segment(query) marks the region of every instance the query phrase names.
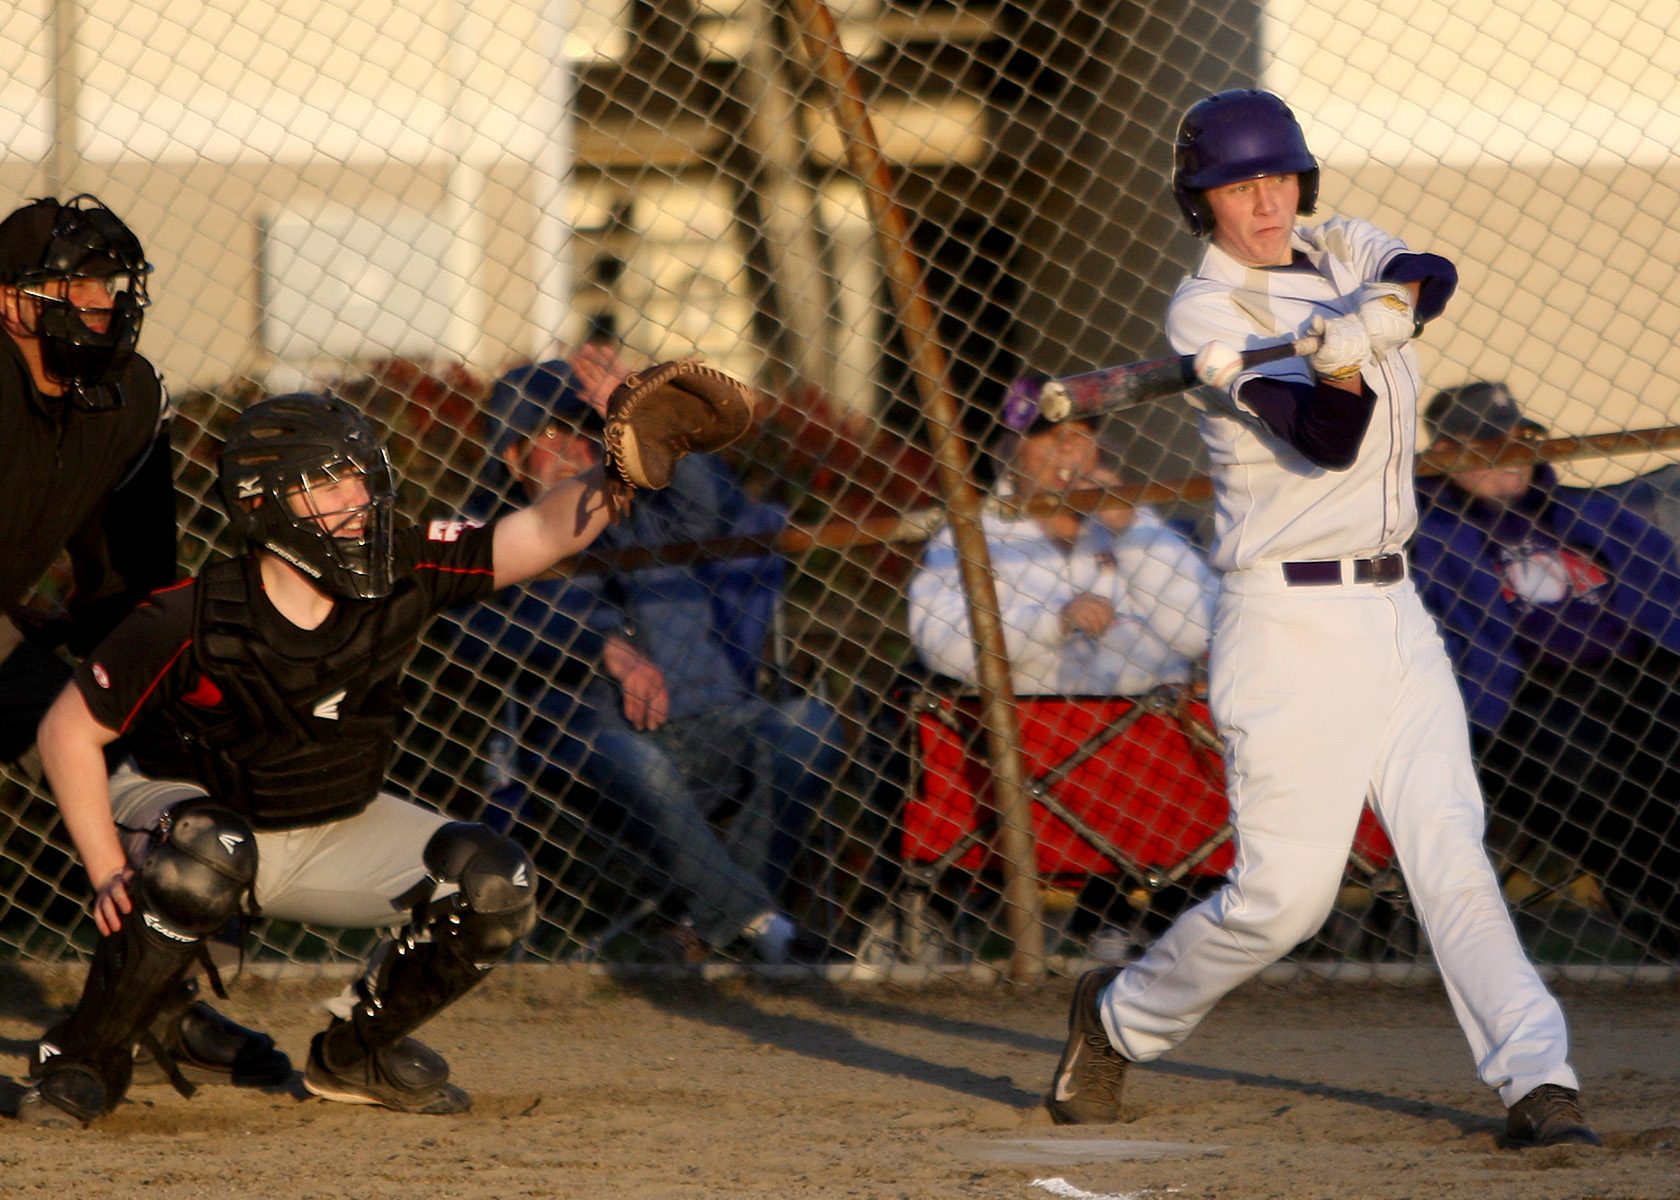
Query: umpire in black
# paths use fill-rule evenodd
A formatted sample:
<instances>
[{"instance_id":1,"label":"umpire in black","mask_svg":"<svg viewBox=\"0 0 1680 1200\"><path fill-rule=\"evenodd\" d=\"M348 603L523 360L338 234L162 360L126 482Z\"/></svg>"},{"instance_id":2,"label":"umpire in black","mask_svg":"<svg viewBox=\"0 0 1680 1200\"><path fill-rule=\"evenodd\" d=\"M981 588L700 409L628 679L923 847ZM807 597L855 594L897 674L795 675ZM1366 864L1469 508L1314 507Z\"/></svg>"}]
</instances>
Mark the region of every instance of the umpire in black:
<instances>
[{"instance_id":1,"label":"umpire in black","mask_svg":"<svg viewBox=\"0 0 1680 1200\"><path fill-rule=\"evenodd\" d=\"M0 761L14 762L32 747L42 715L71 678L70 654L85 655L138 601L176 578L176 530L166 391L154 366L136 352L152 269L134 232L103 203L84 193L64 202L45 197L21 206L0 222L0 448L0 692ZM153 1040L198 1081L276 1082L291 1076L291 1064L267 1036L235 1025L196 999L196 985L186 980L159 1011ZM24 605L60 554L69 550L74 586L62 610Z\"/></svg>"},{"instance_id":2,"label":"umpire in black","mask_svg":"<svg viewBox=\"0 0 1680 1200\"><path fill-rule=\"evenodd\" d=\"M0 223L0 436L0 680L0 761L14 761L32 746L40 717L70 676L70 664L55 651L60 645L84 654L145 594L174 580L176 540L173 488L166 431L167 397L155 368L135 352L151 269L133 232L103 204L84 194L64 203L47 197L18 208ZM75 569L67 614L44 616L21 605L67 547Z\"/></svg>"}]
</instances>

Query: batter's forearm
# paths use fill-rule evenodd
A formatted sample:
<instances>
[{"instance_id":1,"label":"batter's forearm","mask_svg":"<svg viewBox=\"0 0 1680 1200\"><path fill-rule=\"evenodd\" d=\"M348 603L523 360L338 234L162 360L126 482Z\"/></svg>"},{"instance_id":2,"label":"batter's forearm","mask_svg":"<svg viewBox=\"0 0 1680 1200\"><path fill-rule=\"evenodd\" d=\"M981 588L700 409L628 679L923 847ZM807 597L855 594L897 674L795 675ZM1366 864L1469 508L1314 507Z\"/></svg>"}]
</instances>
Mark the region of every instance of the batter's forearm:
<instances>
[{"instance_id":1,"label":"batter's forearm","mask_svg":"<svg viewBox=\"0 0 1680 1200\"><path fill-rule=\"evenodd\" d=\"M1441 256L1427 253L1407 253L1397 256L1383 268L1381 277L1384 281L1415 285L1415 312L1419 323L1425 323L1439 316L1456 290L1458 279L1457 267L1449 260Z\"/></svg>"},{"instance_id":2,"label":"batter's forearm","mask_svg":"<svg viewBox=\"0 0 1680 1200\"><path fill-rule=\"evenodd\" d=\"M1332 470L1345 470L1353 464L1375 408L1376 394L1357 376L1344 387L1322 379L1315 384L1261 377L1248 380L1240 386L1240 400L1275 433L1315 465Z\"/></svg>"}]
</instances>

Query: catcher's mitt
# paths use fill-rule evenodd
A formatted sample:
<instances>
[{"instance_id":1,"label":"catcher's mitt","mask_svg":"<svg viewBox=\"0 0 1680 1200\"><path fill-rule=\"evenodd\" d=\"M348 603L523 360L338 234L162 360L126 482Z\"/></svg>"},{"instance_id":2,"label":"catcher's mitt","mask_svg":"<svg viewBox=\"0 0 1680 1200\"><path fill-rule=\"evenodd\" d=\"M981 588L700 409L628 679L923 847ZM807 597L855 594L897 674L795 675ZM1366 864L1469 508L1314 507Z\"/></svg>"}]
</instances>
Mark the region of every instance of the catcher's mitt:
<instances>
[{"instance_id":1,"label":"catcher's mitt","mask_svg":"<svg viewBox=\"0 0 1680 1200\"><path fill-rule=\"evenodd\" d=\"M751 425L752 409L746 384L692 357L658 364L628 376L609 398L604 435L607 472L616 484L640 488L661 488L669 484L675 464L686 454L716 451L739 438Z\"/></svg>"}]
</instances>

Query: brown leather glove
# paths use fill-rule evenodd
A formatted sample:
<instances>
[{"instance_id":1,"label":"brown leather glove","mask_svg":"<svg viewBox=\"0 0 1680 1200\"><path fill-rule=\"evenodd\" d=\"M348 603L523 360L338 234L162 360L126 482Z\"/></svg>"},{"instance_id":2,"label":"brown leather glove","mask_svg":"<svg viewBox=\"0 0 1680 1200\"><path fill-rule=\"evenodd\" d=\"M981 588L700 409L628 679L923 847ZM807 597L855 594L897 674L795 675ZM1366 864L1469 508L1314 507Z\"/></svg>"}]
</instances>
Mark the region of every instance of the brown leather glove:
<instances>
[{"instance_id":1,"label":"brown leather glove","mask_svg":"<svg viewBox=\"0 0 1680 1200\"><path fill-rule=\"evenodd\" d=\"M694 357L661 363L628 376L609 398L604 436L607 473L619 502L627 499L629 488L661 488L668 485L677 462L686 454L712 452L731 444L751 426L753 412L746 384Z\"/></svg>"}]
</instances>

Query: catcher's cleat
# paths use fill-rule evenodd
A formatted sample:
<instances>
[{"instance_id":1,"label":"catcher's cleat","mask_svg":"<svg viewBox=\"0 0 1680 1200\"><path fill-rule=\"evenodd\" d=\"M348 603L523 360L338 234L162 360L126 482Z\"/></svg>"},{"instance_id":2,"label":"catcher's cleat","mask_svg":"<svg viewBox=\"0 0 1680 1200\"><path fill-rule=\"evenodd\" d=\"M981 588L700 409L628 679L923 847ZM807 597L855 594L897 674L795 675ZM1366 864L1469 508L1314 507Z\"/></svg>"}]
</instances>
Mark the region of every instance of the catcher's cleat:
<instances>
[{"instance_id":1,"label":"catcher's cleat","mask_svg":"<svg viewBox=\"0 0 1680 1200\"><path fill-rule=\"evenodd\" d=\"M688 453L709 453L727 446L746 432L752 422L752 407L745 384L722 371L691 358L661 363L628 376L609 398L604 435L606 466L609 477L620 487L661 488L668 485L677 462Z\"/></svg>"},{"instance_id":2,"label":"catcher's cleat","mask_svg":"<svg viewBox=\"0 0 1680 1200\"><path fill-rule=\"evenodd\" d=\"M1508 1145L1520 1148L1568 1144L1602 1146L1601 1140L1585 1123L1579 1105L1579 1093L1574 1089L1547 1083L1532 1090L1509 1109L1506 1136Z\"/></svg>"},{"instance_id":3,"label":"catcher's cleat","mask_svg":"<svg viewBox=\"0 0 1680 1200\"><path fill-rule=\"evenodd\" d=\"M76 1129L85 1128L107 1110L108 1092L99 1074L87 1065L77 1063L47 1070L40 1079L26 1090L20 1099L17 1114L18 1121L38 1127Z\"/></svg>"},{"instance_id":4,"label":"catcher's cleat","mask_svg":"<svg viewBox=\"0 0 1680 1200\"><path fill-rule=\"evenodd\" d=\"M173 1082L171 1070L153 1054L153 1043L161 1049L184 1079L195 1084L228 1084L251 1087L278 1086L289 1081L294 1070L290 1059L267 1034L240 1025L197 998L197 981L188 979L180 985L149 1028L150 1036L135 1049L133 1081L136 1085Z\"/></svg>"},{"instance_id":5,"label":"catcher's cleat","mask_svg":"<svg viewBox=\"0 0 1680 1200\"><path fill-rule=\"evenodd\" d=\"M1099 995L1120 972L1119 966L1104 966L1086 972L1076 983L1070 1008L1068 1040L1053 1077L1052 1086L1045 1105L1056 1124L1111 1124L1120 1120L1120 1097L1127 1060L1114 1048L1100 1019Z\"/></svg>"},{"instance_id":6,"label":"catcher's cleat","mask_svg":"<svg viewBox=\"0 0 1680 1200\"><path fill-rule=\"evenodd\" d=\"M449 1067L441 1055L409 1036L340 1067L329 1066L323 1053L324 1032L314 1036L304 1074L304 1087L312 1094L338 1102L377 1105L400 1112L434 1115L445 1115L466 1112L471 1106L471 1096L464 1090L448 1082Z\"/></svg>"}]
</instances>

